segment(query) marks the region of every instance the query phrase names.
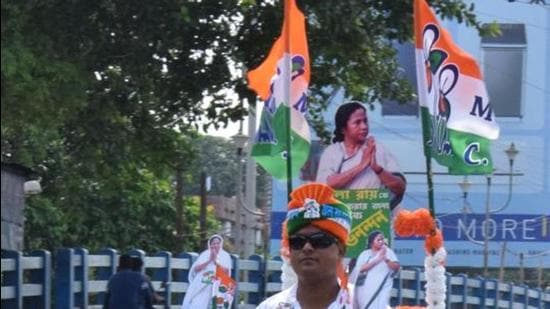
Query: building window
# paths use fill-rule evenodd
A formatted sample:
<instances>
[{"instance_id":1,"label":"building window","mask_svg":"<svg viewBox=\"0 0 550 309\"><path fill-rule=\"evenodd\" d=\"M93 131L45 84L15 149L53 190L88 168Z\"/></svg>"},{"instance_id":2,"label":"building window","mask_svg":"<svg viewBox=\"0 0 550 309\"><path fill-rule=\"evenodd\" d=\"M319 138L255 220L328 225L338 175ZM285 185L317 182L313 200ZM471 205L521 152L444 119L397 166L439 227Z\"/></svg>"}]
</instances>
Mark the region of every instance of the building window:
<instances>
[{"instance_id":1,"label":"building window","mask_svg":"<svg viewBox=\"0 0 550 309\"><path fill-rule=\"evenodd\" d=\"M526 46L526 41L525 28L523 24L499 24L501 31L501 35L496 37L484 37L481 41L483 52L483 62L484 77L490 101L496 116L499 117L522 117L521 108L524 68L524 58Z\"/></svg>"},{"instance_id":2,"label":"building window","mask_svg":"<svg viewBox=\"0 0 550 309\"><path fill-rule=\"evenodd\" d=\"M414 45L410 42L400 44L396 44L397 55L397 59L401 69L401 76L407 79L413 89L416 89L416 74L415 51ZM387 116L418 116L418 106L417 102L413 101L400 104L396 101L388 100L381 100L382 108L382 115Z\"/></svg>"}]
</instances>

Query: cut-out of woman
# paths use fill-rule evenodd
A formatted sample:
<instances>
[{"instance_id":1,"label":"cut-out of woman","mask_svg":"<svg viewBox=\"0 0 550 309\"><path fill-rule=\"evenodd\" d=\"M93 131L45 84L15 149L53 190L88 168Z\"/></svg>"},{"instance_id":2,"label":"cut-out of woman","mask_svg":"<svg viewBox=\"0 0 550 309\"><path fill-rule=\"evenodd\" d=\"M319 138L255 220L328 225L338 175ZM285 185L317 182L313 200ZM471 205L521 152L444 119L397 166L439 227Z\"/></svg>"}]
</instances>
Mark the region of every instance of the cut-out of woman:
<instances>
[{"instance_id":1,"label":"cut-out of woman","mask_svg":"<svg viewBox=\"0 0 550 309\"><path fill-rule=\"evenodd\" d=\"M212 303L217 291L215 291L219 285L219 273L223 272L226 274L230 274L232 264L230 255L223 249L223 238L219 235L215 234L208 239L208 249L202 252L191 267L188 278L190 284L184 298L181 309L204 308L212 308Z\"/></svg>"},{"instance_id":2,"label":"cut-out of woman","mask_svg":"<svg viewBox=\"0 0 550 309\"><path fill-rule=\"evenodd\" d=\"M354 292L354 308L362 308L379 309L388 308L393 282L392 274L401 267L394 252L386 245L384 237L381 231L375 230L369 234L367 245L367 250L363 251L358 258L356 265L350 276L350 282L355 283Z\"/></svg>"}]
</instances>

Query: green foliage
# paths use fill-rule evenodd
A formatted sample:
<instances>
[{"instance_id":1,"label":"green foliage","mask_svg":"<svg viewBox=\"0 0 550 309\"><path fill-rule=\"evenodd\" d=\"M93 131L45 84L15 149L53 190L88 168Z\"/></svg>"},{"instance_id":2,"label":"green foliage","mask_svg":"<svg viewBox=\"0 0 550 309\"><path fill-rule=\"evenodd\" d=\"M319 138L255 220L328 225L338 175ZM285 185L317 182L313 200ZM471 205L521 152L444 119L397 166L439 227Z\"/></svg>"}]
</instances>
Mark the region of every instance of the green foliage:
<instances>
[{"instance_id":1,"label":"green foliage","mask_svg":"<svg viewBox=\"0 0 550 309\"><path fill-rule=\"evenodd\" d=\"M196 195L186 199L185 216L187 222L196 222L197 224L192 224L186 232L183 245L183 251L187 251L200 252L205 249L206 245L200 243L201 238L196 236L200 235L200 228L198 224L199 220L200 208L200 198ZM221 226L220 222L214 217L214 210L213 205L207 205L207 233L204 238L205 240L211 235L215 233L219 233Z\"/></svg>"},{"instance_id":2,"label":"green foliage","mask_svg":"<svg viewBox=\"0 0 550 309\"><path fill-rule=\"evenodd\" d=\"M67 171L57 171L62 178L50 179L42 179L45 191L40 195L30 198L26 210L27 226L25 236L27 249L42 248L52 250L61 246L70 247L83 246L92 250L97 250L104 247L111 247L123 250L133 248L140 248L147 251L168 250L176 251L181 246L174 234L175 226L175 209L173 205L173 191L169 181L158 178L151 172L130 164L117 167L117 172L108 174L106 170L78 170L79 166L73 166ZM198 228L199 205L197 199L186 199L184 203L185 215L192 236ZM198 238L188 237L182 247L188 250L196 250L200 247ZM207 226L211 232L219 230L219 224L210 212ZM72 177L78 177L84 172L88 176L73 182Z\"/></svg>"},{"instance_id":3,"label":"green foliage","mask_svg":"<svg viewBox=\"0 0 550 309\"><path fill-rule=\"evenodd\" d=\"M196 164L191 165L185 192L196 195L200 194L200 173L205 172L207 176L211 177L211 190L208 194L230 197L236 194L238 165L235 145L230 141L222 137L206 136L200 136L194 145L197 152Z\"/></svg>"}]
</instances>

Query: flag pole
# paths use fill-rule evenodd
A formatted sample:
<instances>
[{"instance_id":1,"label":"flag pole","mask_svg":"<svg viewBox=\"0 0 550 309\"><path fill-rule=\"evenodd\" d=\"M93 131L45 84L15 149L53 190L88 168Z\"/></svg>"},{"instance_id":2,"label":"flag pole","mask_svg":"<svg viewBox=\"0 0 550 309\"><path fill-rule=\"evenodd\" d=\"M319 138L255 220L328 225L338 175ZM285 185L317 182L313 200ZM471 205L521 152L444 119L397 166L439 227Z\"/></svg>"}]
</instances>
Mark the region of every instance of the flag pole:
<instances>
[{"instance_id":1,"label":"flag pole","mask_svg":"<svg viewBox=\"0 0 550 309\"><path fill-rule=\"evenodd\" d=\"M287 157L286 161L287 173L287 199L289 203L291 199L290 194L292 191L292 167L291 162L292 158L291 153L291 111L292 105L290 101L291 67L292 56L290 52L290 33L291 29L290 6L290 2L295 0L286 0L284 3L284 22L286 23L284 26L284 52L285 56L284 67L284 71L288 74L284 74L285 81L284 82L284 101L288 106L286 118L287 120L286 141Z\"/></svg>"},{"instance_id":2,"label":"flag pole","mask_svg":"<svg viewBox=\"0 0 550 309\"><path fill-rule=\"evenodd\" d=\"M429 209L431 216L435 219L434 195L432 172L431 161L431 155L426 155L426 170L428 189L428 195ZM426 145L423 146L426 147Z\"/></svg>"},{"instance_id":3,"label":"flag pole","mask_svg":"<svg viewBox=\"0 0 550 309\"><path fill-rule=\"evenodd\" d=\"M433 182L433 178L432 167L431 163L432 159L430 146L428 144L430 137L429 125L430 121L426 118L431 117L427 112L421 111L422 132L423 138L423 145L424 153L426 160L426 171L428 190L428 197L429 209L431 216L435 219L434 193Z\"/></svg>"},{"instance_id":4,"label":"flag pole","mask_svg":"<svg viewBox=\"0 0 550 309\"><path fill-rule=\"evenodd\" d=\"M434 192L432 167L431 163L432 159L431 148L432 147L427 144L431 137L430 126L431 121L430 120L431 115L426 111L422 108L420 108L421 113L420 114L422 126L423 146L424 153L426 161L426 173L428 189L428 201L429 211L433 219L435 219ZM413 6L413 24L415 35L415 41L417 38L416 36L422 35L418 31L418 27L417 23L419 22L418 17L420 13L420 2L417 0L415 0ZM418 91L419 93L421 91L420 82L420 76L417 81ZM419 107L420 105L421 96L419 96ZM418 59L416 64L418 67ZM418 76L418 69L417 74Z\"/></svg>"}]
</instances>

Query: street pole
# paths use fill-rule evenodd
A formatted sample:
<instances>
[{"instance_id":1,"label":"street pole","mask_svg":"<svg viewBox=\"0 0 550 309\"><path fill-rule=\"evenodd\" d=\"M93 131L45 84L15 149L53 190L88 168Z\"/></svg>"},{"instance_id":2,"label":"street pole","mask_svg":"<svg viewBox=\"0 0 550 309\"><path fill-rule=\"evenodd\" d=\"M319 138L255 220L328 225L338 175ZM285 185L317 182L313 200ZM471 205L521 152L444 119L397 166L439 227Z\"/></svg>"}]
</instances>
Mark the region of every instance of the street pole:
<instances>
[{"instance_id":1,"label":"street pole","mask_svg":"<svg viewBox=\"0 0 550 309\"><path fill-rule=\"evenodd\" d=\"M516 148L513 141L505 152L509 160L509 165L510 171L508 174L509 178L508 191L508 196L506 202L499 209L491 209L491 201L490 197L491 191L491 179L494 174L492 173L486 176L487 184L485 212L485 219L481 228L483 235L483 242L472 239L467 232L465 234L469 241L479 245L483 245L483 276L488 278L489 272L488 268L489 260L489 226L491 218L490 214L500 212L509 206L512 198L513 176L514 176L513 169L514 161L519 152ZM462 190L463 194L463 217L465 221L467 217L466 213L470 210L467 204L468 189L471 185L465 176L464 181L458 184ZM501 255L501 268L499 278L502 278L503 274L502 265L504 257L504 251ZM506 250L506 241L505 241L503 250ZM495 232L497 227L493 226Z\"/></svg>"},{"instance_id":2,"label":"street pole","mask_svg":"<svg viewBox=\"0 0 550 309\"><path fill-rule=\"evenodd\" d=\"M241 238L242 228L241 218L242 216L241 212L242 212L241 206L242 200L241 202L242 196L242 172L241 157L242 149L238 147L237 158L238 165L237 182L236 203L235 234L235 249L237 254L241 257L242 242Z\"/></svg>"},{"instance_id":3,"label":"street pole","mask_svg":"<svg viewBox=\"0 0 550 309\"><path fill-rule=\"evenodd\" d=\"M206 245L207 230L206 221L207 210L206 199L206 174L203 170L200 177L200 216L199 220L200 228L200 243L201 247Z\"/></svg>"},{"instance_id":4,"label":"street pole","mask_svg":"<svg viewBox=\"0 0 550 309\"><path fill-rule=\"evenodd\" d=\"M250 144L248 144L246 148L246 157L245 190L246 194L244 195L245 205L250 209L256 210L256 161L251 157ZM252 137L255 136L256 128L256 111L255 107L256 103L256 96L253 94L247 98L249 108L248 121L248 136ZM248 235L245 239L246 244L245 249L245 256L253 255L256 247L255 239L256 239L255 235L250 235L247 230ZM247 216L251 220L255 221L253 217Z\"/></svg>"},{"instance_id":5,"label":"street pole","mask_svg":"<svg viewBox=\"0 0 550 309\"><path fill-rule=\"evenodd\" d=\"M519 275L520 279L519 279L521 284L524 284L525 279L524 264L524 254L522 253L519 254L520 264Z\"/></svg>"},{"instance_id":6,"label":"street pole","mask_svg":"<svg viewBox=\"0 0 550 309\"><path fill-rule=\"evenodd\" d=\"M502 244L501 255L500 265L499 274L499 282L504 282L504 272L505 256L507 247L507 243L505 240Z\"/></svg>"},{"instance_id":7,"label":"street pole","mask_svg":"<svg viewBox=\"0 0 550 309\"><path fill-rule=\"evenodd\" d=\"M485 221L483 226L484 228L484 258L483 262L484 268L483 275L486 279L488 276L488 269L489 247L489 231L490 209L490 195L491 181L491 177L489 174L487 177L487 191L486 200L485 217Z\"/></svg>"},{"instance_id":8,"label":"street pole","mask_svg":"<svg viewBox=\"0 0 550 309\"><path fill-rule=\"evenodd\" d=\"M231 138L235 143L237 147L237 163L238 167L237 176L236 201L235 210L236 208L235 229L235 250L240 257L242 254L242 210L243 198L242 194L243 172L242 158L243 150L248 140L248 136L242 134L242 121L239 132L239 133Z\"/></svg>"},{"instance_id":9,"label":"street pole","mask_svg":"<svg viewBox=\"0 0 550 309\"><path fill-rule=\"evenodd\" d=\"M537 287L540 289L544 288L543 287L543 257L541 256L538 269L537 283Z\"/></svg>"},{"instance_id":10,"label":"street pole","mask_svg":"<svg viewBox=\"0 0 550 309\"><path fill-rule=\"evenodd\" d=\"M183 201L183 169L179 162L175 172L175 180L176 192L174 200L174 205L176 209L176 232L177 246L178 250L183 251L183 245L184 226Z\"/></svg>"}]
</instances>

